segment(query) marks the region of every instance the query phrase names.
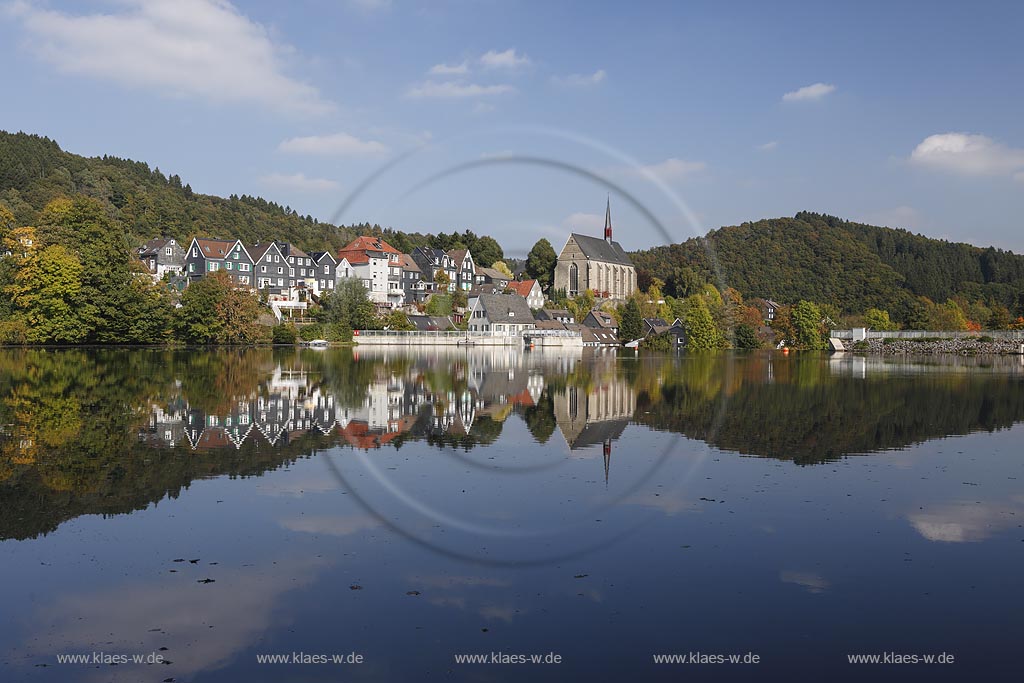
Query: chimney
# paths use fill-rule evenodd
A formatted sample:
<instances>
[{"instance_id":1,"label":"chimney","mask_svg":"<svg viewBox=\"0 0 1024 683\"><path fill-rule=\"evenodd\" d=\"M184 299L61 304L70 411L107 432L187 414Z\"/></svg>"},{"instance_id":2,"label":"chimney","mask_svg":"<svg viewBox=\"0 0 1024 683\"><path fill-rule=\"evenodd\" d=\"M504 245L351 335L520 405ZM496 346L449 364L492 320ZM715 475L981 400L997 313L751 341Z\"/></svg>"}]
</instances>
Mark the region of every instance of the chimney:
<instances>
[{"instance_id":1,"label":"chimney","mask_svg":"<svg viewBox=\"0 0 1024 683\"><path fill-rule=\"evenodd\" d=\"M604 238L608 243L612 243L612 225L610 215L610 196L609 196L606 207L606 215L604 233Z\"/></svg>"}]
</instances>

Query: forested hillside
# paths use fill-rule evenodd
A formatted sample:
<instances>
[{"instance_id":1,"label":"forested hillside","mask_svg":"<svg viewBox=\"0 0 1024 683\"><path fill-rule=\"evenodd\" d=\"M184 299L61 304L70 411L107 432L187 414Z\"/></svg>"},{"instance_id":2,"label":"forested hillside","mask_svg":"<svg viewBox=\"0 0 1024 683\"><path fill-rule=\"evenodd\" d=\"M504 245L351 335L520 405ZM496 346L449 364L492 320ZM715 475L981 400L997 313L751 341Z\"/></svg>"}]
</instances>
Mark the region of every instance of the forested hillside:
<instances>
[{"instance_id":1,"label":"forested hillside","mask_svg":"<svg viewBox=\"0 0 1024 683\"><path fill-rule=\"evenodd\" d=\"M861 312L873 307L889 310L900 322L912 317L921 296L939 304L953 298L1005 307L1019 315L1024 297L1024 256L1000 250L932 239L902 230L860 224L825 215L802 212L791 218L769 219L713 230L704 238L654 248L631 255L642 274L664 280L666 293L685 297L699 290L704 283L723 284L736 288L745 297L761 297L789 303L806 300L833 305L843 312Z\"/></svg>"},{"instance_id":2,"label":"forested hillside","mask_svg":"<svg viewBox=\"0 0 1024 683\"><path fill-rule=\"evenodd\" d=\"M132 242L140 243L152 237L167 236L183 241L195 236L239 238L248 243L277 239L289 241L306 250L336 250L359 235L372 234L381 236L401 251L407 252L422 244L447 248L466 247L483 256L484 266L502 258L501 249L493 239L477 237L473 232L430 235L400 232L369 224L334 226L262 198L244 195L225 198L197 193L177 175L167 175L145 163L108 156L89 158L63 151L55 141L42 136L0 131L0 203L6 204L19 225L35 225L42 210L52 199L82 194L100 200L111 219L123 224Z\"/></svg>"}]
</instances>

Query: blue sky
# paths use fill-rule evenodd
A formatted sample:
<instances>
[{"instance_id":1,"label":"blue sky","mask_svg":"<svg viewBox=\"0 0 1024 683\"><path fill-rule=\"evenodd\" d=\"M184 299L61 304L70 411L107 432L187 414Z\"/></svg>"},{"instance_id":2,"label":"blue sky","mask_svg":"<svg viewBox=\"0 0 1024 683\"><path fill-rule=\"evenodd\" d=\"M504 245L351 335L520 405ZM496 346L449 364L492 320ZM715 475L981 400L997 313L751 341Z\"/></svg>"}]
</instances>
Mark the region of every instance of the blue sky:
<instances>
[{"instance_id":1,"label":"blue sky","mask_svg":"<svg viewBox=\"0 0 1024 683\"><path fill-rule=\"evenodd\" d=\"M45 134L76 154L133 157L179 175L198 192L258 194L326 220L369 221L414 231L472 230L496 236L510 254L522 254L542 235L559 247L570 229L599 235L606 195L610 194L617 237L628 250L682 239L718 226L812 210L957 240L1024 251L1024 50L1024 4L915 2L783 3L648 2L640 3L471 1L303 0L288 3L209 0L65 2L0 2L0 128Z\"/></svg>"}]
</instances>

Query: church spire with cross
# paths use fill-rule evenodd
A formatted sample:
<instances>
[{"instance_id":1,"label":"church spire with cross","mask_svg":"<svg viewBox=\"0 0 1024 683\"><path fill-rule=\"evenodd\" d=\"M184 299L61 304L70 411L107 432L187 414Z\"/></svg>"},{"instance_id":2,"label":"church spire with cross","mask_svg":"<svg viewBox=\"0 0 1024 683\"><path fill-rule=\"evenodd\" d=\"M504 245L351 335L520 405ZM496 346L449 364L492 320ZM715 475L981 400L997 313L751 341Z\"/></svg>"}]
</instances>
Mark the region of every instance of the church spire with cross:
<instances>
[{"instance_id":1,"label":"church spire with cross","mask_svg":"<svg viewBox=\"0 0 1024 683\"><path fill-rule=\"evenodd\" d=\"M608 196L606 207L606 213L604 233L604 238L607 242L612 243L612 224L610 214L610 195Z\"/></svg>"}]
</instances>

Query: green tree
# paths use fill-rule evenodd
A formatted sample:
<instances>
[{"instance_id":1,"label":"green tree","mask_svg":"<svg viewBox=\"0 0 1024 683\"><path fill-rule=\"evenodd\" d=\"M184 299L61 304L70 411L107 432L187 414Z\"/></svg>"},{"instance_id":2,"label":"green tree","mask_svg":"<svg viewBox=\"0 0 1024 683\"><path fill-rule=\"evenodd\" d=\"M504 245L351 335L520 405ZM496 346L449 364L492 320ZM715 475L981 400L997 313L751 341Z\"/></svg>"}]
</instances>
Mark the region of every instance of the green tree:
<instances>
[{"instance_id":1,"label":"green tree","mask_svg":"<svg viewBox=\"0 0 1024 683\"><path fill-rule=\"evenodd\" d=\"M395 331L413 331L417 328L409 319L405 313L399 310L392 310L383 317L382 326L385 329Z\"/></svg>"},{"instance_id":2,"label":"green tree","mask_svg":"<svg viewBox=\"0 0 1024 683\"><path fill-rule=\"evenodd\" d=\"M373 304L369 299L367 289L359 279L347 278L340 281L334 292L323 298L321 304L325 321L333 325L339 325L350 330L367 329L376 329L377 323Z\"/></svg>"},{"instance_id":3,"label":"green tree","mask_svg":"<svg viewBox=\"0 0 1024 683\"><path fill-rule=\"evenodd\" d=\"M687 341L687 350L692 351L706 351L721 348L722 344L720 333L710 312L704 297L700 295L695 295L688 298L687 314L684 323Z\"/></svg>"},{"instance_id":4,"label":"green tree","mask_svg":"<svg viewBox=\"0 0 1024 683\"><path fill-rule=\"evenodd\" d=\"M871 329L881 331L893 331L899 328L891 319L888 311L875 308L869 308L864 315L864 325Z\"/></svg>"},{"instance_id":5,"label":"green tree","mask_svg":"<svg viewBox=\"0 0 1024 683\"><path fill-rule=\"evenodd\" d=\"M813 302L802 300L793 307L792 314L792 322L795 332L795 346L805 349L824 349L826 343L822 321L821 309Z\"/></svg>"},{"instance_id":6,"label":"green tree","mask_svg":"<svg viewBox=\"0 0 1024 683\"><path fill-rule=\"evenodd\" d=\"M536 242L528 253L525 267L527 272L532 279L536 279L543 289L547 289L552 284L554 268L557 260L557 254L547 239L543 238Z\"/></svg>"},{"instance_id":7,"label":"green tree","mask_svg":"<svg viewBox=\"0 0 1024 683\"><path fill-rule=\"evenodd\" d=\"M741 323L734 328L734 339L736 348L741 349L757 349L761 347L761 343L757 336L757 332L755 328L749 324L745 323Z\"/></svg>"},{"instance_id":8,"label":"green tree","mask_svg":"<svg viewBox=\"0 0 1024 683\"><path fill-rule=\"evenodd\" d=\"M638 339L642 334L642 318L640 306L634 297L630 297L622 308L621 319L619 327L619 337L621 341L628 342Z\"/></svg>"},{"instance_id":9,"label":"green tree","mask_svg":"<svg viewBox=\"0 0 1024 683\"><path fill-rule=\"evenodd\" d=\"M480 264L492 264L497 261L501 261L504 256L502 248L494 238L487 236L482 236L477 239L475 244L471 245L467 244L467 248L470 248L474 261Z\"/></svg>"}]
</instances>

